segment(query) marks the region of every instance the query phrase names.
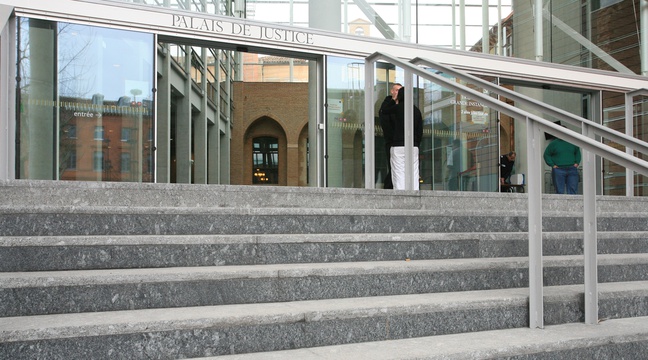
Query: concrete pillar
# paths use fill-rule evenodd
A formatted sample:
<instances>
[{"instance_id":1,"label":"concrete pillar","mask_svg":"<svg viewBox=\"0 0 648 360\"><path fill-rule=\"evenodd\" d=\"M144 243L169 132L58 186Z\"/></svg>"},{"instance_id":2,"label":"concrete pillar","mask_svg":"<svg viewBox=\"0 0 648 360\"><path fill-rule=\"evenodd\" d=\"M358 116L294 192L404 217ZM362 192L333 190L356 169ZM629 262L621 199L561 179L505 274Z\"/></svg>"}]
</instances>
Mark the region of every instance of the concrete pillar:
<instances>
[{"instance_id":1,"label":"concrete pillar","mask_svg":"<svg viewBox=\"0 0 648 360\"><path fill-rule=\"evenodd\" d=\"M220 132L218 126L219 122L217 118L213 123L208 120L207 125L207 183L212 184L216 184L220 183L220 167L219 163L220 157ZM216 111L216 116L218 116L218 111Z\"/></svg>"},{"instance_id":2,"label":"concrete pillar","mask_svg":"<svg viewBox=\"0 0 648 360\"><path fill-rule=\"evenodd\" d=\"M157 86L156 98L157 110L157 141L155 154L156 164L156 181L159 183L170 183L171 160L170 156L171 152L170 146L171 132L171 102L170 67L171 60L169 56L164 57L159 57L158 66L158 71L161 76Z\"/></svg>"},{"instance_id":3,"label":"concrete pillar","mask_svg":"<svg viewBox=\"0 0 648 360\"><path fill-rule=\"evenodd\" d=\"M176 162L176 183L191 183L192 179L192 118L191 101L192 81L188 78L184 84L184 94L177 103L176 116L176 133L173 135L175 140ZM190 69L191 63L191 46L185 46L185 67Z\"/></svg>"},{"instance_id":4,"label":"concrete pillar","mask_svg":"<svg viewBox=\"0 0 648 360\"><path fill-rule=\"evenodd\" d=\"M11 41L3 41L15 37L15 32L10 30L11 26L8 26L8 18L11 13L12 8L8 7L0 6L0 20L2 21L0 39L0 58L5 60L0 62L0 100L0 154L4 154L0 159L0 180L15 179L16 134L15 107L9 104L15 104L15 85L14 80L16 77L15 42Z\"/></svg>"},{"instance_id":5,"label":"concrete pillar","mask_svg":"<svg viewBox=\"0 0 648 360\"><path fill-rule=\"evenodd\" d=\"M207 82L204 75L202 76L200 86L204 95L205 95L196 100L201 111L195 116L193 123L193 142L194 162L193 166L194 170L193 178L193 182L197 184L207 184L207 113L208 109L207 102ZM201 52L202 63L207 65L206 49L202 47Z\"/></svg>"}]
</instances>

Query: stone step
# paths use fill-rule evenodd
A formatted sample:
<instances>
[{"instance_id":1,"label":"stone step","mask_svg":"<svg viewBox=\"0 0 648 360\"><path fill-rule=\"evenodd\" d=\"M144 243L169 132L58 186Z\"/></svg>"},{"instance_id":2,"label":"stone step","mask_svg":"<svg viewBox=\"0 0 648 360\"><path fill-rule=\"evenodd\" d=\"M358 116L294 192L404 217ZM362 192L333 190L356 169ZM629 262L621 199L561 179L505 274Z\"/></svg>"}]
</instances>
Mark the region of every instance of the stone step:
<instances>
[{"instance_id":1,"label":"stone step","mask_svg":"<svg viewBox=\"0 0 648 360\"><path fill-rule=\"evenodd\" d=\"M166 359L233 354L335 345L387 340L383 346L396 339L418 338L411 341L427 341L424 337L514 328L528 327L528 288L408 295L259 304L232 305L55 315L4 318L0 323L0 358L15 359L54 358L81 359L91 353L93 358ZM604 319L648 316L648 281L599 284L600 317ZM545 323L549 325L584 321L582 285L545 287ZM305 353L298 351L284 353L291 358L301 358ZM275 358L285 352L264 354ZM323 358L338 358L333 352ZM517 341L496 336L500 340ZM356 358L368 358L357 353ZM605 320L603 326L613 320ZM463 339L471 339L465 333Z\"/></svg>"},{"instance_id":2,"label":"stone step","mask_svg":"<svg viewBox=\"0 0 648 360\"><path fill-rule=\"evenodd\" d=\"M397 192L386 190L233 186L229 185L135 184L127 183L66 182L12 180L0 182L0 236L131 235L159 235L351 233L491 232L525 232L527 228L528 199L525 194L430 192ZM648 211L648 199L604 196L596 198L598 231L648 231L645 215ZM542 207L544 231L582 231L582 196L543 195Z\"/></svg>"},{"instance_id":3,"label":"stone step","mask_svg":"<svg viewBox=\"0 0 648 360\"><path fill-rule=\"evenodd\" d=\"M58 236L81 235L167 235L235 234L372 233L469 232L527 232L527 209L515 209L506 205L503 209L495 209L476 198L465 198L462 206L442 207L424 207L411 209L391 208L355 208L352 203L340 208L296 207L247 207L242 203L238 207L162 206L114 206L60 205L54 206L0 205L0 236ZM641 207L630 205L597 213L598 231L648 231L648 224L645 220L645 212L634 211ZM548 232L559 231L582 231L582 212L569 199L556 201L558 206L543 211L543 230ZM501 198L485 198L489 201ZM605 202L605 197L598 202Z\"/></svg>"},{"instance_id":4,"label":"stone step","mask_svg":"<svg viewBox=\"0 0 648 360\"><path fill-rule=\"evenodd\" d=\"M419 233L379 234L272 234L250 235L164 235L106 236L0 237L0 272L138 268L271 264L370 261L445 259L456 258L515 257L528 256L528 233ZM599 254L638 253L648 251L648 232L598 232L598 250ZM583 234L579 232L543 233L543 254L547 256L583 254Z\"/></svg>"},{"instance_id":5,"label":"stone step","mask_svg":"<svg viewBox=\"0 0 648 360\"><path fill-rule=\"evenodd\" d=\"M86 235L196 235L219 234L288 234L381 233L506 232L526 232L528 228L526 215L501 216L495 213L471 215L465 212L447 212L443 216L427 210L363 210L343 209L337 210L315 209L220 209L212 211L186 211L176 208L166 211L151 208L94 209L49 209L43 212L10 210L0 211L0 236L63 236ZM645 219L645 212L597 217L597 231L648 231L648 223ZM582 218L575 214L563 215L545 215L542 220L544 232L582 231Z\"/></svg>"},{"instance_id":6,"label":"stone step","mask_svg":"<svg viewBox=\"0 0 648 360\"><path fill-rule=\"evenodd\" d=\"M228 208L258 209L269 208L370 209L407 209L416 210L427 209L440 211L471 210L476 213L483 210L503 212L527 211L526 194L507 194L472 192L468 193L454 192L372 190L368 189L267 186L178 184L165 184L63 181L57 182L33 180L0 180L0 197L3 201L0 207L36 209L51 207L82 208L104 207L185 208L203 209ZM550 197L545 210L570 212L578 202L582 213L582 201L575 197ZM648 204L639 204L639 208L648 210Z\"/></svg>"},{"instance_id":7,"label":"stone step","mask_svg":"<svg viewBox=\"0 0 648 360\"><path fill-rule=\"evenodd\" d=\"M397 340L368 342L354 344L316 347L304 349L254 353L238 355L218 356L218 360L317 360L326 359L349 360L365 359L382 360L400 360L415 359L419 360L512 359L530 359L543 360L566 359L643 359L648 352L648 317L607 320L598 325L570 324L548 326L543 329L518 328ZM211 360L217 357L200 357L193 360Z\"/></svg>"},{"instance_id":8,"label":"stone step","mask_svg":"<svg viewBox=\"0 0 648 360\"><path fill-rule=\"evenodd\" d=\"M0 212L10 209L40 210L59 207L71 209L124 207L129 208L184 208L213 210L220 208L255 209L275 208L348 209L402 209L435 211L438 215L448 212L485 213L503 215L513 215L526 214L528 209L527 194L471 192L427 191L399 191L375 189L328 188L268 186L177 184L165 184L67 181L19 180L0 180ZM632 213L644 214L648 212L648 199L640 197L597 196L597 214ZM582 214L583 201L581 196L572 196L544 194L542 208L544 214Z\"/></svg>"},{"instance_id":9,"label":"stone step","mask_svg":"<svg viewBox=\"0 0 648 360\"><path fill-rule=\"evenodd\" d=\"M254 265L174 268L93 270L0 273L0 317L47 314L216 305L260 303L409 294L514 288L528 286L528 262L526 257L513 258L457 259L369 262ZM648 254L622 254L618 255L599 255L598 260L598 282L640 281L648 280ZM583 284L583 256L544 257L544 284L548 286Z\"/></svg>"}]
</instances>

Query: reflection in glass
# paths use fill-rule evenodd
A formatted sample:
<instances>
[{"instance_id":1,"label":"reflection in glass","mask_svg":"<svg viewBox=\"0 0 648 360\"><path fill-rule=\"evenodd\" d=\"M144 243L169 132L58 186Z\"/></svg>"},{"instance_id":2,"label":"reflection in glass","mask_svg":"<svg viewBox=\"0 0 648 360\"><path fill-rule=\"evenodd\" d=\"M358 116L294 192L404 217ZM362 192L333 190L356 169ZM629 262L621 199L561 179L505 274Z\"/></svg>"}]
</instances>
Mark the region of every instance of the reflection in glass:
<instances>
[{"instance_id":1,"label":"reflection in glass","mask_svg":"<svg viewBox=\"0 0 648 360\"><path fill-rule=\"evenodd\" d=\"M491 192L498 191L498 158L497 119L498 113L479 101L453 92L431 81L422 80L422 93L419 97L424 119L424 135L420 150L421 178L421 189L460 191L472 191ZM464 85L481 92L482 90L468 83Z\"/></svg>"},{"instance_id":2,"label":"reflection in glass","mask_svg":"<svg viewBox=\"0 0 648 360\"><path fill-rule=\"evenodd\" d=\"M567 91L552 89L542 89L537 87L515 86L515 91L519 93L533 98L542 102L586 119L591 118L590 107L590 96L586 93ZM542 160L543 186L543 193L555 193L555 188L552 181L551 168ZM578 132L582 131L578 127L568 124L553 117L549 114L541 114L544 119L554 122ZM521 147L516 160L515 169L521 169L520 165L526 166L525 160L526 156L521 152L526 152ZM521 104L513 104L517 107L530 112L536 113L541 110L534 108L530 108ZM550 134L545 134L544 139L544 144L541 145L542 152L553 138ZM579 182L578 193L582 193L582 177ZM519 132L524 131L522 128L518 127L515 131ZM582 171L582 166L578 171Z\"/></svg>"},{"instance_id":3,"label":"reflection in glass","mask_svg":"<svg viewBox=\"0 0 648 360\"><path fill-rule=\"evenodd\" d=\"M19 97L22 110L17 117L20 146L18 150L18 177L27 179L95 180L102 181L153 181L153 141L147 136L153 129L153 35L118 30L24 18L19 18ZM124 133L129 133L129 139L124 139ZM126 165L123 159L129 159Z\"/></svg>"},{"instance_id":4,"label":"reflection in glass","mask_svg":"<svg viewBox=\"0 0 648 360\"><path fill-rule=\"evenodd\" d=\"M328 187L364 188L364 136L363 132L364 124L364 62L359 60L333 57L328 57L327 74L327 149Z\"/></svg>"},{"instance_id":5,"label":"reflection in glass","mask_svg":"<svg viewBox=\"0 0 648 360\"><path fill-rule=\"evenodd\" d=\"M634 113L633 115L634 119L633 123L634 125L634 136L643 141L648 141L648 97L644 96L636 97L633 105ZM634 172L634 194L637 196L648 196L648 178L644 175ZM635 155L644 160L648 160L648 155L635 152Z\"/></svg>"}]
</instances>

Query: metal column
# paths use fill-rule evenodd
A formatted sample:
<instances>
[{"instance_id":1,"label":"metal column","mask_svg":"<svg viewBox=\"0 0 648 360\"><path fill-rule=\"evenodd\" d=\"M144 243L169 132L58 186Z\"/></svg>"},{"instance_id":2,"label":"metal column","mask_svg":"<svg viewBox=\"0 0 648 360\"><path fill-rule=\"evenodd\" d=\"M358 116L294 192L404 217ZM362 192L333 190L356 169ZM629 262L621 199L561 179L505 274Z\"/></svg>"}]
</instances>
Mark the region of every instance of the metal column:
<instances>
[{"instance_id":1,"label":"metal column","mask_svg":"<svg viewBox=\"0 0 648 360\"><path fill-rule=\"evenodd\" d=\"M375 81L374 76L375 60L365 59L365 146L365 189L375 189L375 183L374 179L375 169L375 142L374 131L375 133L374 114L375 109L373 105L375 101L374 96L374 91L373 87Z\"/></svg>"},{"instance_id":2,"label":"metal column","mask_svg":"<svg viewBox=\"0 0 648 360\"><path fill-rule=\"evenodd\" d=\"M598 323L598 288L597 265L597 230L596 207L596 157L594 153L588 150L582 150L583 180L583 200L584 224L583 228L584 242L584 272L585 294L585 324L594 325ZM582 130L582 134L593 139L595 138L593 128L583 123Z\"/></svg>"},{"instance_id":3,"label":"metal column","mask_svg":"<svg viewBox=\"0 0 648 360\"><path fill-rule=\"evenodd\" d=\"M541 137L542 133L536 123L532 119L526 118L527 132L528 174L528 196L529 258L529 318L530 328L543 328L543 275L542 252L542 212L541 165Z\"/></svg>"},{"instance_id":4,"label":"metal column","mask_svg":"<svg viewBox=\"0 0 648 360\"><path fill-rule=\"evenodd\" d=\"M405 161L405 190L413 190L413 156L412 152L413 146L413 107L414 103L413 84L413 73L405 68L404 75L404 86L405 92L404 105L404 139Z\"/></svg>"},{"instance_id":5,"label":"metal column","mask_svg":"<svg viewBox=\"0 0 648 360\"><path fill-rule=\"evenodd\" d=\"M534 28L535 50L535 57L536 61L543 61L543 0L535 0L533 8L534 22Z\"/></svg>"}]
</instances>

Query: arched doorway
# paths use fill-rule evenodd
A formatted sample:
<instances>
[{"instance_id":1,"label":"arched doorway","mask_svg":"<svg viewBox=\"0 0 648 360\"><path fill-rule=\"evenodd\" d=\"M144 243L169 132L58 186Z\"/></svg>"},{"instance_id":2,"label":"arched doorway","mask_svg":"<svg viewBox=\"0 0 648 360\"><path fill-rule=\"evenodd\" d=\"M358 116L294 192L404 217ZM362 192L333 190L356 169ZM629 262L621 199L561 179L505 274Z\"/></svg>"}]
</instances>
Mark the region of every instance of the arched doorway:
<instances>
[{"instance_id":1,"label":"arched doorway","mask_svg":"<svg viewBox=\"0 0 648 360\"><path fill-rule=\"evenodd\" d=\"M234 148L233 155L234 158L234 151L243 155L242 163L237 172L232 169L232 183L247 185L287 185L287 143L286 134L282 126L272 118L267 116L263 116L256 120L248 127L244 137L243 148L236 151Z\"/></svg>"}]
</instances>

